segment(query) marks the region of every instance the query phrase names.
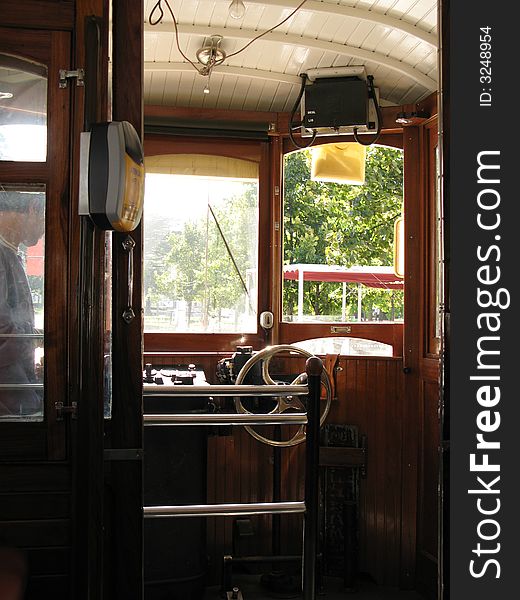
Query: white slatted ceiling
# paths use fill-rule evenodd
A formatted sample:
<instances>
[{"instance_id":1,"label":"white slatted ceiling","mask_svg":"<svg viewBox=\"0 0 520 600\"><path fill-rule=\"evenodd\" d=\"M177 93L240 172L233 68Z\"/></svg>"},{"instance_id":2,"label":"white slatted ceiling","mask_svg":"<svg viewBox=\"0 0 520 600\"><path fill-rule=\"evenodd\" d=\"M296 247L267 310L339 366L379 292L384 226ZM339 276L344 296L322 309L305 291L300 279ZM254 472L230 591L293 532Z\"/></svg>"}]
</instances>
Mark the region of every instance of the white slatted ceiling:
<instances>
[{"instance_id":1,"label":"white slatted ceiling","mask_svg":"<svg viewBox=\"0 0 520 600\"><path fill-rule=\"evenodd\" d=\"M215 68L210 81L210 94L202 93L207 81L188 65L178 51L171 27L165 33L147 26L145 34L145 104L253 110L287 111L291 109L299 89L298 83L293 84L269 78L269 72L294 76L311 68L365 64L368 73L373 74L383 100L396 104L416 102L433 91L408 76L377 62L378 57L394 59L435 80L437 68L437 53L435 48L419 38L390 26L322 10L312 11L304 6L296 15L275 32L291 36L291 44L260 39L239 55L226 59L225 66L258 70L261 77L240 76L235 73L220 73ZM219 33L224 36L223 47L228 55L242 48L250 38L238 39L226 35L226 31L239 29L261 33L290 14L299 0L263 2L256 0L244 0L247 8L244 18L238 21L230 17L228 12L229 0L169 0L179 23L185 26L208 27L208 33ZM437 0L318 0L326 10L328 3L334 11L338 5L371 12L371 16L384 15L414 26L424 32L436 32ZM344 45L374 53L374 61L361 59L320 48L307 47L315 40ZM183 52L196 63L196 51L201 47L204 36L190 33L180 33L179 40ZM145 0L145 24L148 19L156 0ZM171 25L172 21L169 11L163 1L163 22ZM166 62L174 65L168 72L161 68ZM153 63L160 63L161 70L154 70Z\"/></svg>"}]
</instances>

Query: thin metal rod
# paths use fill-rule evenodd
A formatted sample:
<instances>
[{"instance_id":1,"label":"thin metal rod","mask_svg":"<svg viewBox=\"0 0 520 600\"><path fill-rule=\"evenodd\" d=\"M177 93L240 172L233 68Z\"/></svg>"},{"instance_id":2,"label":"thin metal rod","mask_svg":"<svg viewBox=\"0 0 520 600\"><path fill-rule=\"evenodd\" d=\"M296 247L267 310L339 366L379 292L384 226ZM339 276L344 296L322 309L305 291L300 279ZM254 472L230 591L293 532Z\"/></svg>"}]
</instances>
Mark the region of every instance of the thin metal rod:
<instances>
[{"instance_id":1,"label":"thin metal rod","mask_svg":"<svg viewBox=\"0 0 520 600\"><path fill-rule=\"evenodd\" d=\"M232 562L237 564L246 563L271 563L294 562L301 563L302 559L302 555L273 555L271 556L246 556L232 557Z\"/></svg>"},{"instance_id":2,"label":"thin metal rod","mask_svg":"<svg viewBox=\"0 0 520 600\"><path fill-rule=\"evenodd\" d=\"M273 502L277 502L281 501L281 451L282 451L280 447L275 446L273 449L273 489L272 498ZM280 515L272 515L272 553L275 557L281 554L281 519ZM276 441L280 441L282 437L281 434L281 426L275 426L273 434ZM276 565L273 560L272 570L276 572Z\"/></svg>"},{"instance_id":3,"label":"thin metal rod","mask_svg":"<svg viewBox=\"0 0 520 600\"><path fill-rule=\"evenodd\" d=\"M228 397L245 396L257 397L264 396L299 396L308 394L308 385L201 385L171 385L173 386L151 384L147 385L143 385L143 395L148 396L182 396L180 397L193 396L213 397L222 396Z\"/></svg>"},{"instance_id":4,"label":"thin metal rod","mask_svg":"<svg viewBox=\"0 0 520 600\"><path fill-rule=\"evenodd\" d=\"M0 333L0 338L9 338L40 339L44 339L44 335L42 334L20 334Z\"/></svg>"},{"instance_id":5,"label":"thin metal rod","mask_svg":"<svg viewBox=\"0 0 520 600\"><path fill-rule=\"evenodd\" d=\"M0 390L20 390L18 391L27 390L44 390L44 384L28 383L30 384L24 383L0 383Z\"/></svg>"},{"instance_id":6,"label":"thin metal rod","mask_svg":"<svg viewBox=\"0 0 520 600\"><path fill-rule=\"evenodd\" d=\"M298 425L302 425L307 423L307 417L306 413L247 414L220 414L222 413L196 414L145 414L143 417L145 426L171 426L180 425L184 426L219 425L237 426L246 425L279 425L283 424Z\"/></svg>"},{"instance_id":7,"label":"thin metal rod","mask_svg":"<svg viewBox=\"0 0 520 600\"><path fill-rule=\"evenodd\" d=\"M305 513L305 502L286 502L274 503L270 503L252 503L192 505L170 506L148 506L144 507L144 518L151 518L182 517L224 516L232 516L262 514L275 514L282 513L286 514Z\"/></svg>"},{"instance_id":8,"label":"thin metal rod","mask_svg":"<svg viewBox=\"0 0 520 600\"><path fill-rule=\"evenodd\" d=\"M318 527L319 493L318 488L320 409L321 377L323 369L322 361L316 357L312 357L307 360L306 370L308 378L309 392L307 407L309 422L306 431L305 487L305 499L306 511L304 521L304 541L302 575L303 600L316 600L316 571L319 534Z\"/></svg>"}]
</instances>

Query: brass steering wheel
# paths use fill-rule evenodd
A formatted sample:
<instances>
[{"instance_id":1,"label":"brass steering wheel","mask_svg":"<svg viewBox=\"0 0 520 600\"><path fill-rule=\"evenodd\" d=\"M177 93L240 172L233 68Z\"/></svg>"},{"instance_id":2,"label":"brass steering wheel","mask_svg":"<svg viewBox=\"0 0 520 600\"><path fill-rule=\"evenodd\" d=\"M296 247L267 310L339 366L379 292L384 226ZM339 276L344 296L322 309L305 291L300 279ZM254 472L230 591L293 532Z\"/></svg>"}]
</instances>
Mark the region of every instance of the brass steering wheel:
<instances>
[{"instance_id":1,"label":"brass steering wheel","mask_svg":"<svg viewBox=\"0 0 520 600\"><path fill-rule=\"evenodd\" d=\"M307 351L291 345L278 345L265 348L252 356L244 365L237 376L235 384L239 385L243 383L246 376L254 365L262 360L262 377L265 385L276 385L281 383L272 379L269 372L270 360L276 355L283 352L289 352L309 358L314 355ZM305 425L300 425L299 429L290 439L281 441L268 438L262 435L250 426L244 426L250 435L259 441L268 445L280 447L296 446L306 439ZM277 398L276 406L268 414L280 414L290 410L298 412L306 412L306 407L299 396L284 396ZM326 397L322 402L322 408L320 412L320 427L324 424L329 411L332 398L331 384L329 375L326 370L323 370L321 381L326 393ZM234 397L236 411L240 413L254 414L243 405L240 397ZM306 379L306 373L301 373L292 381L291 385L302 384Z\"/></svg>"}]
</instances>

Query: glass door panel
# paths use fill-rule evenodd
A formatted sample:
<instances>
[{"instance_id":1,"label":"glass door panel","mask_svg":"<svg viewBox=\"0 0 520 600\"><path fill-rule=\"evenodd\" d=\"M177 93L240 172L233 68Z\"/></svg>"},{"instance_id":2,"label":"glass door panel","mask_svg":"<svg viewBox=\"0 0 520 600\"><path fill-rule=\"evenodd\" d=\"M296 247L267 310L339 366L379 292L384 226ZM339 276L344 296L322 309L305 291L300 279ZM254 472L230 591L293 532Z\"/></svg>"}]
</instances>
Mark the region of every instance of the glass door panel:
<instances>
[{"instance_id":1,"label":"glass door panel","mask_svg":"<svg viewBox=\"0 0 520 600\"><path fill-rule=\"evenodd\" d=\"M0 53L0 160L35 162L45 162L47 153L47 67L21 58Z\"/></svg>"},{"instance_id":2,"label":"glass door panel","mask_svg":"<svg viewBox=\"0 0 520 600\"><path fill-rule=\"evenodd\" d=\"M0 419L42 420L44 384L43 377L44 351L44 262L45 186L20 186L14 187L0 184Z\"/></svg>"}]
</instances>

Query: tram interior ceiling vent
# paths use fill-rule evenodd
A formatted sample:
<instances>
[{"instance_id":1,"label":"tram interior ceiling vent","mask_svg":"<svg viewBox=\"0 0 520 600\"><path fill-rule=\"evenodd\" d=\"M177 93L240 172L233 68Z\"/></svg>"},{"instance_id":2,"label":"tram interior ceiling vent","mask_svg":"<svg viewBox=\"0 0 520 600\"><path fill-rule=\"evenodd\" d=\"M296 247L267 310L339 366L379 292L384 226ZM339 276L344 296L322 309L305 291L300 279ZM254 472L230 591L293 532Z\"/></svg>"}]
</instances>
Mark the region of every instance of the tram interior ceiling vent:
<instances>
[{"instance_id":1,"label":"tram interior ceiling vent","mask_svg":"<svg viewBox=\"0 0 520 600\"><path fill-rule=\"evenodd\" d=\"M328 136L342 134L363 133L377 133L379 117L378 112L379 90L372 85L373 78L367 75L364 66L325 68L308 70L305 74L305 85L301 105L301 137L322 136Z\"/></svg>"}]
</instances>

